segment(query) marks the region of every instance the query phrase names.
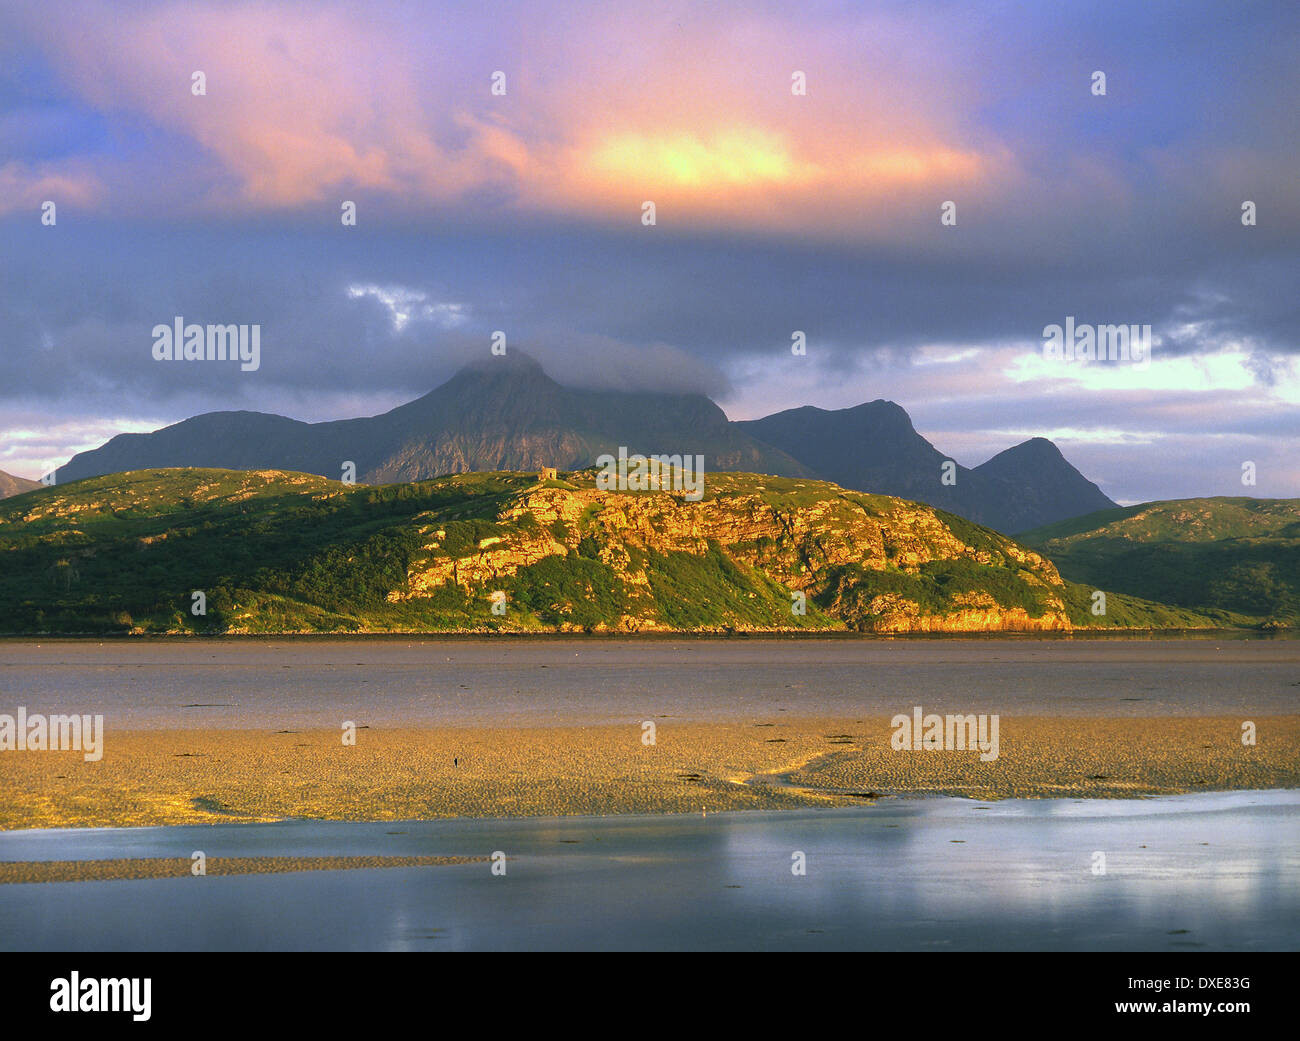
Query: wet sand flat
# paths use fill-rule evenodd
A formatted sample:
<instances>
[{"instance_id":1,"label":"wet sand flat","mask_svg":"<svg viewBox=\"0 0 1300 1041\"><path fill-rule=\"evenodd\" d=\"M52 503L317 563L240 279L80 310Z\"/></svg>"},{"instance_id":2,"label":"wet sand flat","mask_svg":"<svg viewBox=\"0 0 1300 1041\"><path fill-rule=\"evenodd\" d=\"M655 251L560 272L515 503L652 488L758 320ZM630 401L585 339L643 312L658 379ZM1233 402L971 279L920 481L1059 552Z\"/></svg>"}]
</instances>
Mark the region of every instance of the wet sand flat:
<instances>
[{"instance_id":1,"label":"wet sand flat","mask_svg":"<svg viewBox=\"0 0 1300 1041\"><path fill-rule=\"evenodd\" d=\"M38 861L0 862L0 885L51 882L127 880L194 877L190 858L121 858L104 860ZM348 856L314 857L283 856L246 858L226 857L206 860L203 875L212 877L255 874L277 874L313 871L369 870L416 867L460 865L487 861L486 857L430 856Z\"/></svg>"},{"instance_id":2,"label":"wet sand flat","mask_svg":"<svg viewBox=\"0 0 1300 1041\"><path fill-rule=\"evenodd\" d=\"M1112 798L1230 790L1300 788L1300 715L1255 717L1256 745L1243 745L1241 716L1083 718L1077 717L1001 716L997 760L984 762L977 751L894 750L890 717L791 717L776 713L728 723L657 720L654 745L643 744L641 720L604 726L371 728L358 729L355 746L344 746L339 731L322 729L252 730L210 729L106 731L103 760L88 763L76 752L6 753L0 761L0 829L131 826L305 819L381 821L467 817L481 818L684 813L861 805L909 794L948 794L980 799L1073 797Z\"/></svg>"},{"instance_id":3,"label":"wet sand flat","mask_svg":"<svg viewBox=\"0 0 1300 1041\"><path fill-rule=\"evenodd\" d=\"M103 714L104 758L86 763L77 752L0 751L0 830L264 821L286 819L371 820L687 813L859 805L901 794L951 794L971 798L1130 797L1189 792L1300 787L1300 640L736 640L508 639L0 641L0 712ZM889 720L919 705L928 713L999 715L999 755L990 763L971 751L894 751ZM343 720L357 725L354 748L340 741ZM1256 745L1242 745L1242 725L1249 720L1257 730ZM641 740L647 721L657 728L654 745Z\"/></svg>"}]
</instances>

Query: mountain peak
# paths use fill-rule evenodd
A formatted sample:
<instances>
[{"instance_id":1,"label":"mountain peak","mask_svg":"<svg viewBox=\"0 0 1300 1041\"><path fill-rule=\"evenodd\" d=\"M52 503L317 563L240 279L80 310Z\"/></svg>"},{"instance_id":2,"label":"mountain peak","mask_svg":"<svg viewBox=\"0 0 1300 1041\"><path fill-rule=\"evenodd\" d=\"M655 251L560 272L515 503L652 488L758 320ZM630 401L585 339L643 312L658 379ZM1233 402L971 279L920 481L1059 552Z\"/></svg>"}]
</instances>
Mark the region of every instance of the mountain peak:
<instances>
[{"instance_id":1,"label":"mountain peak","mask_svg":"<svg viewBox=\"0 0 1300 1041\"><path fill-rule=\"evenodd\" d=\"M1061 454L1057 445L1049 439L1041 436L1036 436L1014 446L1014 450L1032 451L1040 453L1047 453L1055 456Z\"/></svg>"},{"instance_id":2,"label":"mountain peak","mask_svg":"<svg viewBox=\"0 0 1300 1041\"><path fill-rule=\"evenodd\" d=\"M514 377L547 378L547 374L540 363L529 354L516 350L511 350L503 355L494 355L476 359L468 363L457 372L457 377L469 374L494 376L507 375Z\"/></svg>"},{"instance_id":3,"label":"mountain peak","mask_svg":"<svg viewBox=\"0 0 1300 1041\"><path fill-rule=\"evenodd\" d=\"M1030 462L1049 463L1065 460L1058 446L1051 440L1040 436L1036 436L1011 447L994 456L983 465L988 466L1000 460L1004 462Z\"/></svg>"},{"instance_id":4,"label":"mountain peak","mask_svg":"<svg viewBox=\"0 0 1300 1041\"><path fill-rule=\"evenodd\" d=\"M885 399L876 399L844 410L847 414L869 417L876 423L885 425L896 426L910 430L914 429L910 416L904 408L896 402Z\"/></svg>"}]
</instances>

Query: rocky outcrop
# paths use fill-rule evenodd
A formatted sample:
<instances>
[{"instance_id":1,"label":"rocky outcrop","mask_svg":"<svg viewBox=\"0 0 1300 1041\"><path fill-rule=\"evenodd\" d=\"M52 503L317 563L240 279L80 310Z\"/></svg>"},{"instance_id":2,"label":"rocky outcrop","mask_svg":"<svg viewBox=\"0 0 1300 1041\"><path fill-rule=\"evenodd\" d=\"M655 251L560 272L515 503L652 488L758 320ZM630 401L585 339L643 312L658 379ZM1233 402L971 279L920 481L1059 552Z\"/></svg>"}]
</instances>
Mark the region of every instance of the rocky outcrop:
<instances>
[{"instance_id":1,"label":"rocky outcrop","mask_svg":"<svg viewBox=\"0 0 1300 1041\"><path fill-rule=\"evenodd\" d=\"M508 579L549 557L564 558L584 552L609 566L632 591L647 588L654 555L721 553L744 570L759 573L792 593L802 593L846 628L881 632L1034 631L1071 629L1059 574L1048 560L1004 537L917 503L847 491L822 482L726 474L709 477L710 495L696 503L674 492L619 493L596 490L590 473L570 475L570 487L534 487L509 498L496 514L497 533L458 551L446 547L447 527L441 522L423 524L424 548L412 561L406 588L389 593L391 602L428 596L443 585L455 584L471 590ZM920 594L935 565L970 564L977 588L953 589L943 604ZM645 630L663 626L652 609L627 614L615 628ZM998 601L998 586L1011 585L1032 607ZM986 589L977 586L982 575L998 579Z\"/></svg>"}]
</instances>

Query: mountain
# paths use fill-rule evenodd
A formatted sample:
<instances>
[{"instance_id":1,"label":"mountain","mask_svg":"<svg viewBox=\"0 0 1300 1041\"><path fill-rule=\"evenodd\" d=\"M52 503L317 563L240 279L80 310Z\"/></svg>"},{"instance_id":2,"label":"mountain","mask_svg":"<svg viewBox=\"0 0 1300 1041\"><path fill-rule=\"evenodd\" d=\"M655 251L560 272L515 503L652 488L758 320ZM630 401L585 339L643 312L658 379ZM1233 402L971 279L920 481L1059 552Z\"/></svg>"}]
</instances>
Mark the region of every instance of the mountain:
<instances>
[{"instance_id":1,"label":"mountain","mask_svg":"<svg viewBox=\"0 0 1300 1041\"><path fill-rule=\"evenodd\" d=\"M345 461L355 463L357 480L367 483L421 480L452 473L501 470L576 469L591 466L599 455L627 447L629 452L704 455L706 472L739 469L795 476L807 474L806 468L778 450L757 442L736 428L717 405L703 395L584 390L560 386L530 358L517 352L470 365L432 392L380 416L312 424L250 411L208 413L148 434L120 434L98 449L78 454L56 472L59 483L123 471L168 467L205 467L242 470L277 469L340 478Z\"/></svg>"},{"instance_id":2,"label":"mountain","mask_svg":"<svg viewBox=\"0 0 1300 1041\"><path fill-rule=\"evenodd\" d=\"M957 466L955 486L940 483L946 457L915 431L906 412L895 403L879 400L836 412L807 406L748 422L730 422L716 403L701 395L575 389L555 383L533 359L517 352L470 365L430 393L380 416L310 424L278 416L244 411L208 413L151 433L118 435L99 448L75 456L55 475L60 483L117 472L163 467L204 467L245 470L274 469L340 478L348 461L363 484L422 480L450 473L504 470L579 469L592 465L599 455L627 447L629 452L704 455L707 473L730 470L827 479L843 487L924 502L1009 533L1116 505L1068 463L1050 441L1035 437L973 469Z\"/></svg>"},{"instance_id":3,"label":"mountain","mask_svg":"<svg viewBox=\"0 0 1300 1041\"><path fill-rule=\"evenodd\" d=\"M1053 443L1041 437L1032 439L1003 452L973 469L954 464L954 483L942 484L945 456L915 430L906 412L894 402L879 400L845 409L831 411L805 406L736 425L760 441L782 450L816 474L843 486L929 503L1001 531L1014 533L1065 518L1112 507L1116 504L1067 462Z\"/></svg>"},{"instance_id":4,"label":"mountain","mask_svg":"<svg viewBox=\"0 0 1300 1041\"><path fill-rule=\"evenodd\" d=\"M806 462L818 475L842 486L924 502L957 512L960 500L954 488L941 485L941 467L946 458L914 430L906 410L893 402L878 400L834 412L806 406L777 413L758 420L736 422L737 426L764 443L778 447L794 458ZM971 471L958 467L958 486Z\"/></svg>"},{"instance_id":5,"label":"mountain","mask_svg":"<svg viewBox=\"0 0 1300 1041\"><path fill-rule=\"evenodd\" d=\"M1054 443L1042 437L1035 437L1002 452L973 469L974 488L984 501L972 511L981 522L1012 534L1055 521L1114 507L1115 503L1067 461Z\"/></svg>"},{"instance_id":6,"label":"mountain","mask_svg":"<svg viewBox=\"0 0 1300 1041\"><path fill-rule=\"evenodd\" d=\"M704 499L691 503L681 493L600 491L592 469L545 481L526 473L472 473L413 483L358 488L307 474L186 469L122 473L51 487L0 506L0 632L220 633L497 631L686 632L839 630L881 632L1068 630L1081 626L1213 624L1191 612L1176 612L1115 594L1116 611L1104 620L1089 616L1088 590L1063 581L1052 563L1006 537L925 505L841 489L826 482L735 473L710 474ZM196 590L205 597L205 614L192 613ZM504 594L505 614L493 613L493 598Z\"/></svg>"},{"instance_id":7,"label":"mountain","mask_svg":"<svg viewBox=\"0 0 1300 1041\"><path fill-rule=\"evenodd\" d=\"M1149 503L1104 511L1025 532L1018 538L1052 557L1067 578L1203 612L1232 612L1271 628L1300 623L1300 499L1268 500L1234 497L1215 497Z\"/></svg>"},{"instance_id":8,"label":"mountain","mask_svg":"<svg viewBox=\"0 0 1300 1041\"><path fill-rule=\"evenodd\" d=\"M42 486L39 482L22 478L0 471L0 499L6 498L36 489Z\"/></svg>"}]
</instances>

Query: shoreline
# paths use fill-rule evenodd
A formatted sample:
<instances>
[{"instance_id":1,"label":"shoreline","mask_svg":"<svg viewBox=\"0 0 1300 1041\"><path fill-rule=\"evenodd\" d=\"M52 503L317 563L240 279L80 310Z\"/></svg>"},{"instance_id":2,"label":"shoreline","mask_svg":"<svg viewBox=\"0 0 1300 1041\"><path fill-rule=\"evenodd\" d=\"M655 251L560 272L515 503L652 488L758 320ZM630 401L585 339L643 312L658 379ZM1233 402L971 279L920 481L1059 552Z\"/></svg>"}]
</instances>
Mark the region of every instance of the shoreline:
<instances>
[{"instance_id":1,"label":"shoreline","mask_svg":"<svg viewBox=\"0 0 1300 1041\"><path fill-rule=\"evenodd\" d=\"M0 644L88 643L103 642L142 644L151 643L244 643L260 641L347 642L496 642L506 640L545 641L634 642L710 641L725 642L766 641L794 642L989 641L1027 642L1113 639L1142 641L1177 640L1300 640L1300 629L1267 629L1246 627L1157 629L1112 627L1063 630L1008 629L979 631L862 632L838 630L659 630L639 632L612 631L608 632L467 629L434 631L332 632L313 631L262 633L241 632L219 633L167 632L155 633L0 633Z\"/></svg>"},{"instance_id":2,"label":"shoreline","mask_svg":"<svg viewBox=\"0 0 1300 1041\"><path fill-rule=\"evenodd\" d=\"M1056 802L1071 809L1068 816L1084 819L1116 815L1084 812L1095 807L1125 808L1145 807L1151 815L1188 812L1180 803L1205 799L1276 797L1280 803L1300 807L1300 787L1288 788L1245 788L1114 797L1051 796L980 799L929 791L881 792L887 802L832 806L809 806L774 809L721 810L706 819L812 819L879 815L892 809L933 811L947 809L1013 810L1045 802ZM0 846L7 840L57 840L61 838L126 837L133 833L153 832L171 836L183 830L200 831L215 827L263 829L285 827L347 826L419 828L462 824L468 827L484 825L525 826L542 829L589 825L634 825L663 821L700 819L698 813L685 811L678 813L647 813L565 814L549 816L409 818L389 820L334 819L287 817L261 821L219 821L183 824L38 827L0 830ZM49 860L0 860L0 864L53 863ZM91 862L131 859L123 857L86 858ZM406 830L384 832L391 835L409 835ZM1228 805L1213 810L1229 810Z\"/></svg>"}]
</instances>

